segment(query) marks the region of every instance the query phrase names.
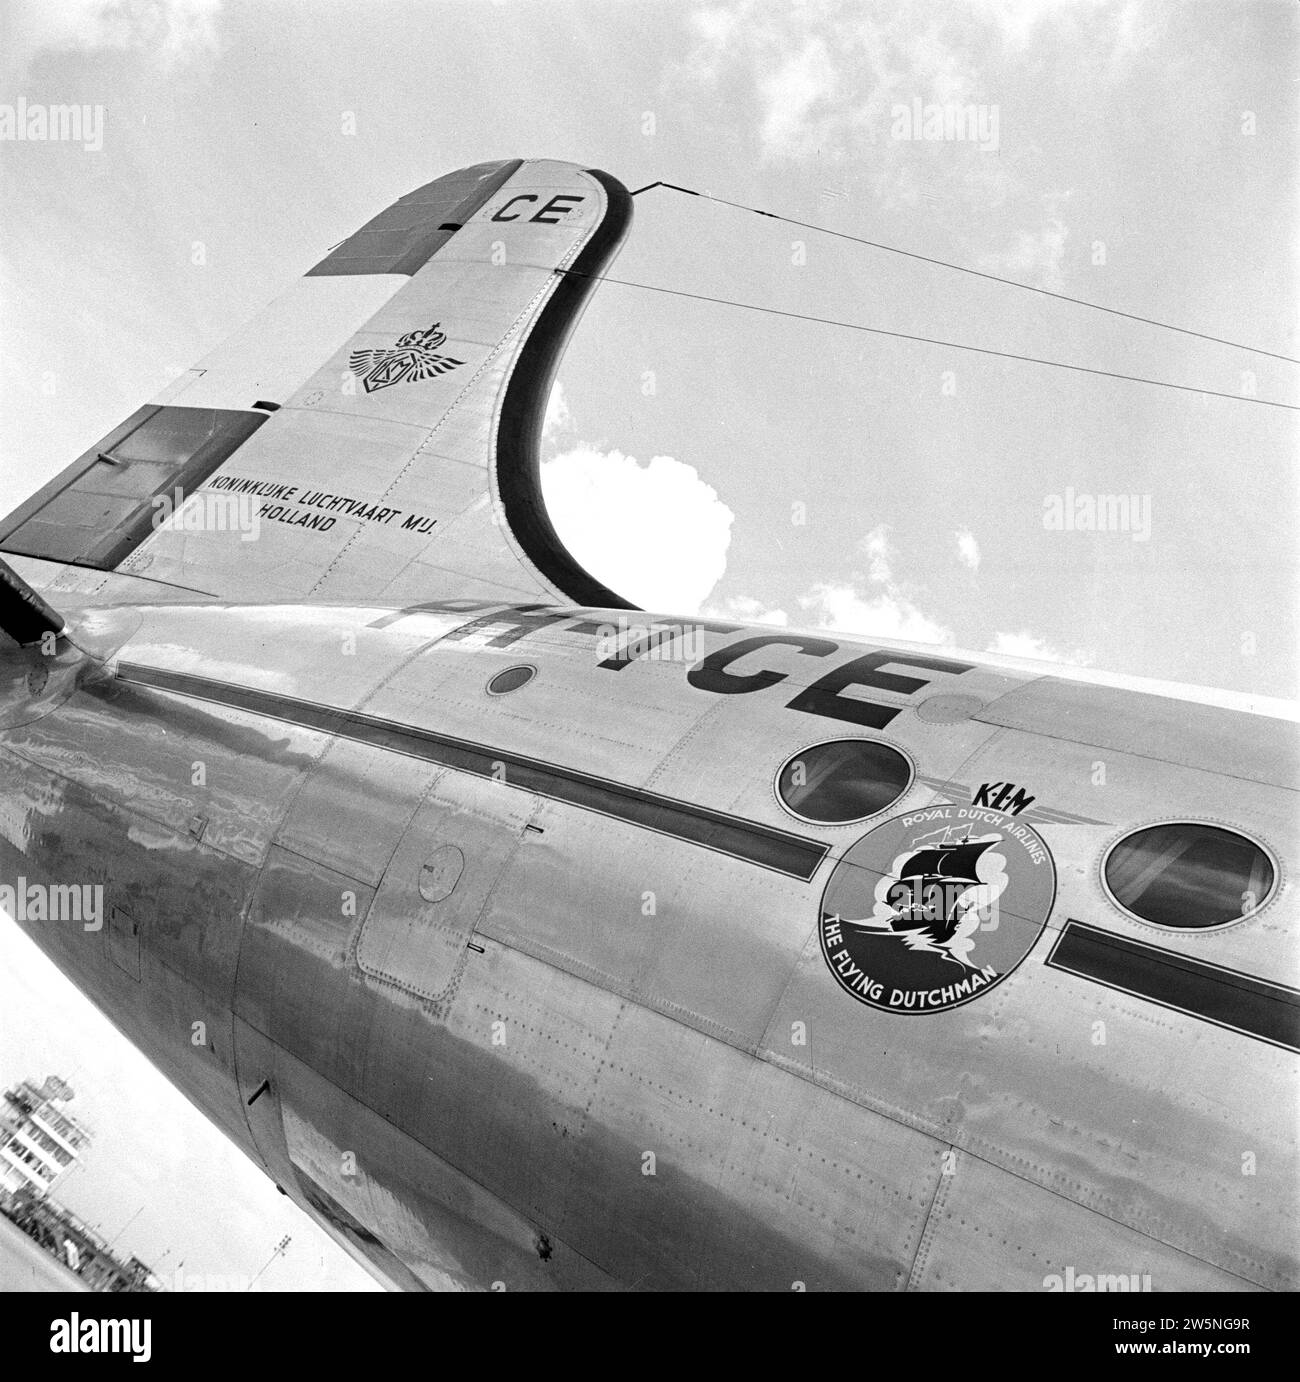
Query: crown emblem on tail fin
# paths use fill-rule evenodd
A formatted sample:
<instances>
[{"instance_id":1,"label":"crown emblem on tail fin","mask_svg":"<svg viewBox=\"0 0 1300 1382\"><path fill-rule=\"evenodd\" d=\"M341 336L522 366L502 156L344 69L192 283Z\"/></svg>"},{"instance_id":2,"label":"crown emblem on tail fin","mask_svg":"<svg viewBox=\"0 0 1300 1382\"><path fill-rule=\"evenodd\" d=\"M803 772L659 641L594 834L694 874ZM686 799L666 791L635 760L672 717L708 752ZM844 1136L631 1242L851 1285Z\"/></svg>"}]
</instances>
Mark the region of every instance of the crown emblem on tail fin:
<instances>
[{"instance_id":1,"label":"crown emblem on tail fin","mask_svg":"<svg viewBox=\"0 0 1300 1382\"><path fill-rule=\"evenodd\" d=\"M409 332L399 337L392 348L361 349L350 353L349 370L360 379L367 394L396 384L419 382L447 372L463 364L462 360L436 353L447 339L438 322L426 328Z\"/></svg>"}]
</instances>

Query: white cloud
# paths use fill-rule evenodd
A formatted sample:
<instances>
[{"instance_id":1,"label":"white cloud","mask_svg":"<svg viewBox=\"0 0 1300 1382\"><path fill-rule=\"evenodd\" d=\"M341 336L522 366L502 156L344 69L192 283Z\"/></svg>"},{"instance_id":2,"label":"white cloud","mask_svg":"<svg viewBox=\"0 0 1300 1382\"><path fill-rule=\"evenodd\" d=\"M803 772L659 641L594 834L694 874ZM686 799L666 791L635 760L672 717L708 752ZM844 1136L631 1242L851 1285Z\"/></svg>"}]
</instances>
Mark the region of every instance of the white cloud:
<instances>
[{"instance_id":1,"label":"white cloud","mask_svg":"<svg viewBox=\"0 0 1300 1382\"><path fill-rule=\"evenodd\" d=\"M972 571L978 571L981 560L981 554L977 541L972 532L966 529L956 530L955 535L959 560Z\"/></svg>"},{"instance_id":2,"label":"white cloud","mask_svg":"<svg viewBox=\"0 0 1300 1382\"><path fill-rule=\"evenodd\" d=\"M581 445L542 464L543 500L562 542L581 566L617 593L648 610L686 614L698 611L724 572L734 515L693 467L667 456L656 456L644 464L616 450L605 452Z\"/></svg>"},{"instance_id":3,"label":"white cloud","mask_svg":"<svg viewBox=\"0 0 1300 1382\"><path fill-rule=\"evenodd\" d=\"M219 49L217 23L223 0L57 0L21 0L9 10L5 64L11 78L41 52L92 51L102 49L133 50L147 53L164 73L215 56Z\"/></svg>"},{"instance_id":4,"label":"white cloud","mask_svg":"<svg viewBox=\"0 0 1300 1382\"><path fill-rule=\"evenodd\" d=\"M1023 123L1023 103L1017 99L1030 63L1068 51L1081 89L1125 78L1131 61L1150 52L1165 21L1141 0L972 0L960 5L860 6L829 0L735 0L698 9L690 18L694 44L670 78L709 92L733 110L752 102L758 156L766 162L807 161L850 168L883 207L917 206L922 196L978 228L989 208L1022 203L1033 220L1032 193L1015 161L980 151L976 142L918 141L894 137L894 109L919 101L925 105L989 107L1000 112L1000 146L1033 151L1038 131ZM1025 259L1049 287L1062 229L1049 221L1008 252Z\"/></svg>"},{"instance_id":5,"label":"white cloud","mask_svg":"<svg viewBox=\"0 0 1300 1382\"><path fill-rule=\"evenodd\" d=\"M723 620L738 620L743 623L764 624L787 626L790 622L788 613L783 609L766 607L763 601L750 597L736 596L704 607L701 612L708 617Z\"/></svg>"},{"instance_id":6,"label":"white cloud","mask_svg":"<svg viewBox=\"0 0 1300 1382\"><path fill-rule=\"evenodd\" d=\"M981 8L996 21L1008 47L1020 51L1027 47L1033 29L1052 6L1052 0L982 0ZM1063 0L1056 0L1058 8Z\"/></svg>"},{"instance_id":7,"label":"white cloud","mask_svg":"<svg viewBox=\"0 0 1300 1382\"><path fill-rule=\"evenodd\" d=\"M891 552L888 537L888 528L884 525L879 525L868 533L859 546L859 550L868 558L868 575L873 582L887 584L892 582Z\"/></svg>"},{"instance_id":8,"label":"white cloud","mask_svg":"<svg viewBox=\"0 0 1300 1382\"><path fill-rule=\"evenodd\" d=\"M1090 665L1093 659L1089 651L1082 649L1062 651L1027 631L1017 633L997 632L986 650L996 654L1039 661L1063 663L1081 667Z\"/></svg>"},{"instance_id":9,"label":"white cloud","mask_svg":"<svg viewBox=\"0 0 1300 1382\"><path fill-rule=\"evenodd\" d=\"M855 7L843 7L820 0L794 7L768 0L741 0L737 5L701 10L691 19L698 43L685 62L685 71L697 82L711 85L738 76L752 85L760 107L761 152L766 159L842 157L860 152L888 134L890 106L919 96L937 102L979 101L979 74L968 56L951 37L952 30L983 29L978 18L956 23L947 11L924 21L913 9L902 8L879 19Z\"/></svg>"},{"instance_id":10,"label":"white cloud","mask_svg":"<svg viewBox=\"0 0 1300 1382\"><path fill-rule=\"evenodd\" d=\"M887 526L881 524L865 535L856 548L863 569L854 570L848 580L819 582L797 600L802 613L794 622L800 627L931 644L954 645L954 633L918 607L909 588L897 580L894 573L894 551ZM781 608L769 608L753 597L738 596L712 603L704 612L709 616L785 626L792 622L789 612Z\"/></svg>"},{"instance_id":11,"label":"white cloud","mask_svg":"<svg viewBox=\"0 0 1300 1382\"><path fill-rule=\"evenodd\" d=\"M811 612L813 627L847 633L925 643L952 645L955 641L951 631L925 614L907 598L887 591L874 595L864 595L849 584L823 583L813 587L810 594L800 599L801 606Z\"/></svg>"},{"instance_id":12,"label":"white cloud","mask_svg":"<svg viewBox=\"0 0 1300 1382\"><path fill-rule=\"evenodd\" d=\"M925 643L952 645L955 640L952 631L923 612L916 604L907 588L895 579L892 547L887 526L880 525L867 534L859 545L859 552L866 559L867 573L855 573L850 581L818 583L799 602L802 608L810 613L813 626L830 630Z\"/></svg>"},{"instance_id":13,"label":"white cloud","mask_svg":"<svg viewBox=\"0 0 1300 1382\"><path fill-rule=\"evenodd\" d=\"M1134 57L1151 50L1163 35L1164 27L1164 15L1155 12L1142 0L1129 0L1120 9L1115 23L1110 56L1110 63L1112 70L1121 67Z\"/></svg>"},{"instance_id":14,"label":"white cloud","mask_svg":"<svg viewBox=\"0 0 1300 1382\"><path fill-rule=\"evenodd\" d=\"M833 121L832 106L837 94L837 74L823 39L809 35L800 51L783 57L778 66L756 78L763 103L762 142L766 150L806 153L808 144L818 145L827 122Z\"/></svg>"},{"instance_id":15,"label":"white cloud","mask_svg":"<svg viewBox=\"0 0 1300 1382\"><path fill-rule=\"evenodd\" d=\"M543 440L553 440L557 433L568 430L573 422L562 384L558 379L554 385L549 399L543 425Z\"/></svg>"}]
</instances>

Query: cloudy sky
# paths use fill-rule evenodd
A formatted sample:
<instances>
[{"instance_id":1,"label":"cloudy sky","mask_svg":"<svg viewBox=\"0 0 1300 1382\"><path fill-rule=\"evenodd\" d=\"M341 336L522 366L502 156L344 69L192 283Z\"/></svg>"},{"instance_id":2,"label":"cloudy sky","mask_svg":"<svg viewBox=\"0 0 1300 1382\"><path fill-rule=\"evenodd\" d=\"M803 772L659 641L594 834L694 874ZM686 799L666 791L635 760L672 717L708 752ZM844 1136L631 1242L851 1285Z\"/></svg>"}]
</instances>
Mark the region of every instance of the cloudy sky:
<instances>
[{"instance_id":1,"label":"cloudy sky","mask_svg":"<svg viewBox=\"0 0 1300 1382\"><path fill-rule=\"evenodd\" d=\"M1290 357L1296 350L1296 10L1287 0L925 3L355 2L351 0L9 0L0 13L0 101L102 106L102 146L0 141L0 512L7 510L231 332L357 226L411 188L469 162L523 155L569 158L608 170L633 189L661 179L820 226ZM612 274L630 282L1178 383L1233 398L1110 380L612 284L601 287L564 361L547 431L546 487L564 538L595 575L637 602L1075 661L1099 669L1285 698L1296 696L1296 414L1253 399L1300 402L1295 364L1098 312L702 200L656 189L639 196L633 234ZM228 1215L194 1209L195 1175L221 1180L273 1243L288 1208L212 1136L181 1118L179 1097L136 1073L15 932L4 927L0 1080L57 1067L83 1086L87 1117L123 1140L117 1188L84 1172L82 1212L175 1196L193 1257L260 1262ZM1044 518L1068 496L1132 495L1136 531L1062 531ZM986 138L903 139L898 112L914 104L977 106ZM315 1246L271 1269L296 1285L335 1283L352 1270ZM59 998L61 1019L47 1049L20 1030ZM141 1091L140 1107L108 1107L107 1089ZM168 1127L161 1142L142 1142L141 1120Z\"/></svg>"}]
</instances>

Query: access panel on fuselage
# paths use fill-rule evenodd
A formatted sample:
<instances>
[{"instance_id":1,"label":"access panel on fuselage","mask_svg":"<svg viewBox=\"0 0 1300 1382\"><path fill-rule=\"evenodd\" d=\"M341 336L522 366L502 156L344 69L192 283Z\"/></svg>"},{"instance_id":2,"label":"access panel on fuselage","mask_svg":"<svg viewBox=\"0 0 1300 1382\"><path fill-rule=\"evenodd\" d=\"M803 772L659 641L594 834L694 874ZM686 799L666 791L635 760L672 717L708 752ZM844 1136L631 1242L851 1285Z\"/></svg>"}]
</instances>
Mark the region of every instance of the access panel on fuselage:
<instances>
[{"instance_id":1,"label":"access panel on fuselage","mask_svg":"<svg viewBox=\"0 0 1300 1382\"><path fill-rule=\"evenodd\" d=\"M447 997L462 964L476 923L501 872L520 845L538 805L537 797L508 783L508 769L503 764L501 776L482 777L449 768L434 781L398 845L358 935L356 961L363 975L435 1003Z\"/></svg>"}]
</instances>

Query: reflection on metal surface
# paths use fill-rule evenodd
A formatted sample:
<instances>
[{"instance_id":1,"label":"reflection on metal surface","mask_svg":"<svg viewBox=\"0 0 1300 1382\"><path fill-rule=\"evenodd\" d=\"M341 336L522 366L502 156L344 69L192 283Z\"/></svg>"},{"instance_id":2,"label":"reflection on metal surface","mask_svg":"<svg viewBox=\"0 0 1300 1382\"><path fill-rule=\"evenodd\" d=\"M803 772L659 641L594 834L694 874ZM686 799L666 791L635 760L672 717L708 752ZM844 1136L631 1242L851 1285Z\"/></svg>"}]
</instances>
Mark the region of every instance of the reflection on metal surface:
<instances>
[{"instance_id":1,"label":"reflection on metal surface","mask_svg":"<svg viewBox=\"0 0 1300 1382\"><path fill-rule=\"evenodd\" d=\"M467 946L481 911L499 877L520 844L526 824L537 807L535 796L505 789L496 782L447 771L435 782L399 843L363 924L356 950L357 963L364 972L434 1002L454 983L466 958Z\"/></svg>"},{"instance_id":2,"label":"reflection on metal surface","mask_svg":"<svg viewBox=\"0 0 1300 1382\"><path fill-rule=\"evenodd\" d=\"M288 723L345 737L391 751L411 755L501 784L605 814L800 878L810 878L828 851L826 846L753 821L740 820L686 801L668 799L644 790L563 767L369 715L124 661L118 667L119 681L213 701Z\"/></svg>"},{"instance_id":3,"label":"reflection on metal surface","mask_svg":"<svg viewBox=\"0 0 1300 1382\"><path fill-rule=\"evenodd\" d=\"M108 923L105 929L105 943L110 960L138 983L141 978L141 941L139 920L123 907L114 905L109 912Z\"/></svg>"}]
</instances>

